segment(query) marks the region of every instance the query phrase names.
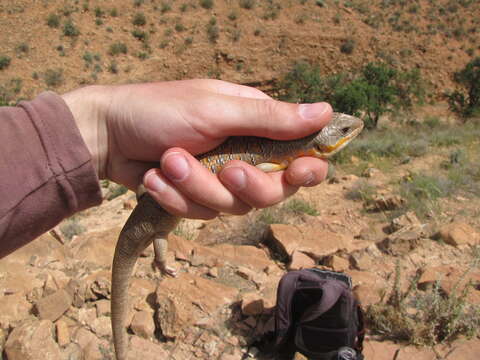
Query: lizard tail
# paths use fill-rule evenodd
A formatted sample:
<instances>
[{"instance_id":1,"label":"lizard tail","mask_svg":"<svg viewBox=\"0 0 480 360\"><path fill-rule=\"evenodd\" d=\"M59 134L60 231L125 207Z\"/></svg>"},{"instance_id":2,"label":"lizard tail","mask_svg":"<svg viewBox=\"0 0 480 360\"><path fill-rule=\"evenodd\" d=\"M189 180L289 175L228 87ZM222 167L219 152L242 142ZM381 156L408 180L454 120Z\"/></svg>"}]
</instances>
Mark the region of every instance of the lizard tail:
<instances>
[{"instance_id":1,"label":"lizard tail","mask_svg":"<svg viewBox=\"0 0 480 360\"><path fill-rule=\"evenodd\" d=\"M128 295L129 279L132 273L138 257L125 251L126 246L121 246L127 242L129 237L120 235L115 251L112 268L111 307L111 320L114 346L117 360L125 360L127 355L128 343L128 338L126 326L128 311Z\"/></svg>"}]
</instances>

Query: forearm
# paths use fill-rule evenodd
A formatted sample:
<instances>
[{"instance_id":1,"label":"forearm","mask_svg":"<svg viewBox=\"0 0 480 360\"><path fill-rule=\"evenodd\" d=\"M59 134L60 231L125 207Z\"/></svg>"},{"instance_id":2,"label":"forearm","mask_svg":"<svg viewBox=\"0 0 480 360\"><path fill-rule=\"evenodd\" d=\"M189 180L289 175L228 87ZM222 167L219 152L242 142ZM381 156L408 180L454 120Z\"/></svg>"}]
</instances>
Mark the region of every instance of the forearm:
<instances>
[{"instance_id":1,"label":"forearm","mask_svg":"<svg viewBox=\"0 0 480 360\"><path fill-rule=\"evenodd\" d=\"M52 93L43 93L33 101L23 102L16 107L0 107L0 172L2 176L0 183L0 193L2 197L0 204L0 257L4 256L48 230L67 216L101 202L101 195L97 177L89 151L85 144L68 107L60 97Z\"/></svg>"}]
</instances>

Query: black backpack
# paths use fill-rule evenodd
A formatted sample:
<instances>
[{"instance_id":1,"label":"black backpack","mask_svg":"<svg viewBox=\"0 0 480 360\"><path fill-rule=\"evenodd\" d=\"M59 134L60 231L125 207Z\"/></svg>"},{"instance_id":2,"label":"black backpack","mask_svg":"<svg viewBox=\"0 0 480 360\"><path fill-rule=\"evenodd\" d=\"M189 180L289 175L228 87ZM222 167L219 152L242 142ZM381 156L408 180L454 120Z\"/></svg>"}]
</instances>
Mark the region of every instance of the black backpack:
<instances>
[{"instance_id":1,"label":"black backpack","mask_svg":"<svg viewBox=\"0 0 480 360\"><path fill-rule=\"evenodd\" d=\"M292 360L297 350L310 359L319 360L363 360L362 347L364 334L363 313L358 301L353 297L351 279L348 275L341 273L316 269L306 269L302 270L289 272L282 277L277 290L277 301L275 313L275 333L274 348L275 360Z\"/></svg>"}]
</instances>

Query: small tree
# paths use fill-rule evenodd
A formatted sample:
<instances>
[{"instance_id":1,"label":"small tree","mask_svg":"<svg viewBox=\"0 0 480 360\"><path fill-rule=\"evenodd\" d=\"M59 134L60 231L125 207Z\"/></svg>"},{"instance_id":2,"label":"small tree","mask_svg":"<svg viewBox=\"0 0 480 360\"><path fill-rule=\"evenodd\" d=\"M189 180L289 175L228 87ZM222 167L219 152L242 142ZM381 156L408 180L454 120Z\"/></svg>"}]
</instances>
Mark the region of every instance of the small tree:
<instances>
[{"instance_id":1,"label":"small tree","mask_svg":"<svg viewBox=\"0 0 480 360\"><path fill-rule=\"evenodd\" d=\"M456 89L453 93L446 94L451 110L460 114L462 117L467 118L480 113L480 57L477 57L466 65L464 69L454 74L454 80L464 88L460 91Z\"/></svg>"}]
</instances>

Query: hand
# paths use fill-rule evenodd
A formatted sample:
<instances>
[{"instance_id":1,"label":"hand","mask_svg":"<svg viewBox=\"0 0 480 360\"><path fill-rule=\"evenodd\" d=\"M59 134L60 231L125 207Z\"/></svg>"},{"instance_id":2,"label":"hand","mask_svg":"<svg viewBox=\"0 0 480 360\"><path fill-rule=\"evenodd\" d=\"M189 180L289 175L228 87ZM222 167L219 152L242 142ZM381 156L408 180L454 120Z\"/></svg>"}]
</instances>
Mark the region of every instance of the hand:
<instances>
[{"instance_id":1,"label":"hand","mask_svg":"<svg viewBox=\"0 0 480 360\"><path fill-rule=\"evenodd\" d=\"M142 181L152 196L168 211L182 217L209 219L215 217L219 211L243 215L253 207L261 208L270 206L281 201L298 190L299 186L314 186L326 177L327 165L323 160L304 157L293 161L286 171L267 174L243 162L233 160L220 173L218 177L212 174L192 156L215 148L229 136L240 135L252 135L281 140L300 138L320 129L331 119L332 110L328 104L322 103L307 105L292 104L276 101L257 89L216 80L187 80L181 81L113 86L92 86L78 89L62 96L71 110L91 154L100 178L108 178L135 190Z\"/></svg>"}]
</instances>

